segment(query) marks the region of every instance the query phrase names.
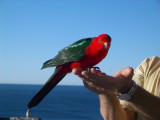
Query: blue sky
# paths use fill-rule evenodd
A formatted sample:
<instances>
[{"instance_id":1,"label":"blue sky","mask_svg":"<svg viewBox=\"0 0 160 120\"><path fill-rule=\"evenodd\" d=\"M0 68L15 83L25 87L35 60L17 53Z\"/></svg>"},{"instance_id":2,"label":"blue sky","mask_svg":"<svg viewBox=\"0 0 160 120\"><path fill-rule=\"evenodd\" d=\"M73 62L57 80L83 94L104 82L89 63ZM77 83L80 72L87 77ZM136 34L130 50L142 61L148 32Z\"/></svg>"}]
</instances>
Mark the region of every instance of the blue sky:
<instances>
[{"instance_id":1,"label":"blue sky","mask_svg":"<svg viewBox=\"0 0 160 120\"><path fill-rule=\"evenodd\" d=\"M112 42L110 50L106 58L98 65L101 69L103 71L110 75L114 74L118 70L128 66L135 68L147 57L156 56L160 56L160 17L160 4L159 0L113 0L115 1L107 0L13 0L1 0L0 3L0 83L37 84L44 84L54 71L54 68L50 68L41 70L42 64L49 59L53 58L58 52L58 51L67 46L80 39L88 37L94 37L100 34L105 33L109 34L112 38ZM72 74L68 74L60 83L62 85L82 85L82 81L77 77Z\"/></svg>"}]
</instances>

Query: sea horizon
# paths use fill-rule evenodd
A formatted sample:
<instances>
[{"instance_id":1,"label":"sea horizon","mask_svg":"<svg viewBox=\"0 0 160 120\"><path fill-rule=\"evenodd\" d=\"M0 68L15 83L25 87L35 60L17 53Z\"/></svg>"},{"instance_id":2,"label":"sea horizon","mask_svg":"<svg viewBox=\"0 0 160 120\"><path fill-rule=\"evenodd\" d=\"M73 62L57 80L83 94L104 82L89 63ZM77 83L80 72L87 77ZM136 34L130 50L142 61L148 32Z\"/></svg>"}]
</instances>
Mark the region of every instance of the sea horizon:
<instances>
[{"instance_id":1,"label":"sea horizon","mask_svg":"<svg viewBox=\"0 0 160 120\"><path fill-rule=\"evenodd\" d=\"M57 85L41 102L41 103L31 109L31 117L34 117L41 118L41 120L91 120L89 119L96 120L102 120L99 109L99 99L97 95L93 93L88 90L83 86L79 85ZM0 118L19 117L27 117L25 116L27 109L27 105L28 103L31 99L39 90L43 85L44 84L5 84L0 83Z\"/></svg>"}]
</instances>

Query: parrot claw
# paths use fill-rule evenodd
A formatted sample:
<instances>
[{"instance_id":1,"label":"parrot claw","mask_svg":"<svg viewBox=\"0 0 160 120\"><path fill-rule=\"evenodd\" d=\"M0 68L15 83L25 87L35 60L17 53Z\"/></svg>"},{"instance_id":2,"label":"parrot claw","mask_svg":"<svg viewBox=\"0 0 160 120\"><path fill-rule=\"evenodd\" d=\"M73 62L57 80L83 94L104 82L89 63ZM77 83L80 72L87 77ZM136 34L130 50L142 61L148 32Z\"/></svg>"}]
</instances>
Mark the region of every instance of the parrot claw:
<instances>
[{"instance_id":1,"label":"parrot claw","mask_svg":"<svg viewBox=\"0 0 160 120\"><path fill-rule=\"evenodd\" d=\"M90 71L91 71L91 68L95 68L96 70L100 70L100 68L98 67L88 67L87 70Z\"/></svg>"}]
</instances>

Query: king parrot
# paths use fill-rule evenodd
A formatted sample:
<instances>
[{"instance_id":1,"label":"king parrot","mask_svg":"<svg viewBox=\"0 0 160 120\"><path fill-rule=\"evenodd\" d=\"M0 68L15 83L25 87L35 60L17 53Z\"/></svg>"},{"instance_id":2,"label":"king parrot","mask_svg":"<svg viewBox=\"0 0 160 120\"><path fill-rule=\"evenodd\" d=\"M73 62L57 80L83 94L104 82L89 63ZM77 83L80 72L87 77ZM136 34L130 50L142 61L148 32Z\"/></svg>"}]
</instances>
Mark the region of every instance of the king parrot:
<instances>
[{"instance_id":1,"label":"king parrot","mask_svg":"<svg viewBox=\"0 0 160 120\"><path fill-rule=\"evenodd\" d=\"M84 70L87 68L93 67L94 66L104 59L106 56L110 47L111 42L111 38L109 35L105 34L102 34L97 37L89 38L82 39L65 48L60 51L59 51L58 55L54 57L55 58L49 60L44 63L42 69L49 67L56 67L54 73L39 91L31 100L28 104L28 109L29 109L35 106L40 103L43 98L60 82L63 78L75 68Z\"/></svg>"}]
</instances>

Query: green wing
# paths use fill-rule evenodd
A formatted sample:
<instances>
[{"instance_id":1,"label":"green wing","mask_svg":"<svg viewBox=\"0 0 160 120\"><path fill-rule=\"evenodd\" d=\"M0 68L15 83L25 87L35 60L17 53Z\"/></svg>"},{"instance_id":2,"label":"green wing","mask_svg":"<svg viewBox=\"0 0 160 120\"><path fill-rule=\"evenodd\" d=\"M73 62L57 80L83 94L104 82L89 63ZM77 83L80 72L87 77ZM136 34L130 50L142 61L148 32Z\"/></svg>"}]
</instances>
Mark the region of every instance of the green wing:
<instances>
[{"instance_id":1,"label":"green wing","mask_svg":"<svg viewBox=\"0 0 160 120\"><path fill-rule=\"evenodd\" d=\"M78 41L67 47L66 47L60 51L59 51L58 55L54 57L55 58L49 60L44 63L42 69L44 68L57 66L65 64L71 62L81 60L79 59L83 58L84 54L84 52L87 46L89 46L92 41L95 37L93 38L88 38L82 39Z\"/></svg>"}]
</instances>

